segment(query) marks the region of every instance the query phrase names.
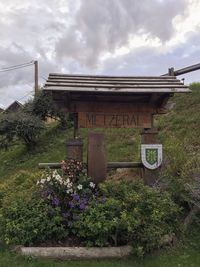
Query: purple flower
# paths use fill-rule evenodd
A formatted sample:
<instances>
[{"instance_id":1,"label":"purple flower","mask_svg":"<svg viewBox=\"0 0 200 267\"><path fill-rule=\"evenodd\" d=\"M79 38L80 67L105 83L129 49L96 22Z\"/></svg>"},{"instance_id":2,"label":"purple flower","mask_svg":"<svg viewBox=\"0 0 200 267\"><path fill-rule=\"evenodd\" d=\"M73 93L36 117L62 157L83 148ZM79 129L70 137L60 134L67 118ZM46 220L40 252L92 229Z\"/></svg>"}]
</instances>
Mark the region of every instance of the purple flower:
<instances>
[{"instance_id":1,"label":"purple flower","mask_svg":"<svg viewBox=\"0 0 200 267\"><path fill-rule=\"evenodd\" d=\"M85 203L81 203L79 207L80 207L81 211L82 210L86 208L86 204Z\"/></svg>"},{"instance_id":2,"label":"purple flower","mask_svg":"<svg viewBox=\"0 0 200 267\"><path fill-rule=\"evenodd\" d=\"M68 218L70 215L70 213L69 212L65 212L62 214L64 218Z\"/></svg>"},{"instance_id":3,"label":"purple flower","mask_svg":"<svg viewBox=\"0 0 200 267\"><path fill-rule=\"evenodd\" d=\"M70 208L74 208L75 206L73 202L69 202L69 206Z\"/></svg>"},{"instance_id":4,"label":"purple flower","mask_svg":"<svg viewBox=\"0 0 200 267\"><path fill-rule=\"evenodd\" d=\"M100 195L99 194L99 192L97 191L93 194L96 196Z\"/></svg>"},{"instance_id":5,"label":"purple flower","mask_svg":"<svg viewBox=\"0 0 200 267\"><path fill-rule=\"evenodd\" d=\"M81 200L80 199L80 196L78 194L74 194L72 195L74 200L77 201Z\"/></svg>"},{"instance_id":6,"label":"purple flower","mask_svg":"<svg viewBox=\"0 0 200 267\"><path fill-rule=\"evenodd\" d=\"M55 206L59 206L60 202L60 201L56 196L54 199L53 197L52 204L54 204Z\"/></svg>"},{"instance_id":7,"label":"purple flower","mask_svg":"<svg viewBox=\"0 0 200 267\"><path fill-rule=\"evenodd\" d=\"M80 202L86 204L88 203L89 199L87 197L83 197Z\"/></svg>"}]
</instances>

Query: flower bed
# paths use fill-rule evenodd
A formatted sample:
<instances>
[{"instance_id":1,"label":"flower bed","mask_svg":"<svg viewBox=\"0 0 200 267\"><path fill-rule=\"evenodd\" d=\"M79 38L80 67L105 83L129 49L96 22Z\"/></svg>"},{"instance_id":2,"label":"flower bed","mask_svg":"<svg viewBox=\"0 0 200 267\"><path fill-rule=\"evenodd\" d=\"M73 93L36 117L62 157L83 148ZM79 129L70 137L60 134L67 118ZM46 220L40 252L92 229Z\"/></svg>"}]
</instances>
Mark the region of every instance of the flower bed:
<instances>
[{"instance_id":1,"label":"flower bed","mask_svg":"<svg viewBox=\"0 0 200 267\"><path fill-rule=\"evenodd\" d=\"M120 247L129 244L133 247L135 253L141 256L145 253L162 246L162 237L167 234L176 233L179 228L179 219L180 209L173 201L168 193L164 192L160 192L143 185L141 181L130 182L118 181L108 181L97 186L93 182L87 175L81 162L72 160L62 162L62 170L59 174L57 171L40 173L29 179L29 173L23 183L20 176L15 178L13 183L15 188L10 185L5 191L1 200L0 222L2 226L2 231L1 235L7 244L23 245L27 247L61 246L90 247Z\"/></svg>"}]
</instances>

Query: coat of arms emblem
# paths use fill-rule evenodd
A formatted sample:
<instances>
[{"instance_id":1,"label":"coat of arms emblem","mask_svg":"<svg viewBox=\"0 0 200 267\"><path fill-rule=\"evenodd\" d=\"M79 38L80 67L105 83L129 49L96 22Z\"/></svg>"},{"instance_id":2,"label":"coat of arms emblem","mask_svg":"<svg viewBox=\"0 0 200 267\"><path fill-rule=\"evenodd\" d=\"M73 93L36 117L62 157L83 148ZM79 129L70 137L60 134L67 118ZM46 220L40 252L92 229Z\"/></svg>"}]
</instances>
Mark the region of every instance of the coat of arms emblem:
<instances>
[{"instance_id":1,"label":"coat of arms emblem","mask_svg":"<svg viewBox=\"0 0 200 267\"><path fill-rule=\"evenodd\" d=\"M162 144L142 144L141 147L141 156L142 162L146 168L153 170L159 168L162 162Z\"/></svg>"}]
</instances>

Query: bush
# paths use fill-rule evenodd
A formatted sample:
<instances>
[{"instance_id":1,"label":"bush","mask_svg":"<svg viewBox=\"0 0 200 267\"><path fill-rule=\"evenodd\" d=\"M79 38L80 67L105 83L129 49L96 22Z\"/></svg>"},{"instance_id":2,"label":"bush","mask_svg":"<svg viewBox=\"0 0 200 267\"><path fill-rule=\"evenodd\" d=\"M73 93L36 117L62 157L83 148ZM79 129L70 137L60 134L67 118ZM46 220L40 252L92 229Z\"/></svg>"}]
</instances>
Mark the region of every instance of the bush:
<instances>
[{"instance_id":1,"label":"bush","mask_svg":"<svg viewBox=\"0 0 200 267\"><path fill-rule=\"evenodd\" d=\"M68 234L67 230L62 223L62 219L59 208L53 208L45 203L42 199L38 199L38 197L24 195L20 198L18 198L11 202L10 202L8 206L3 206L1 213L1 225L3 229L3 233L4 239L7 244L34 245L45 241L52 240L58 241L64 239Z\"/></svg>"},{"instance_id":2,"label":"bush","mask_svg":"<svg viewBox=\"0 0 200 267\"><path fill-rule=\"evenodd\" d=\"M5 114L1 116L0 121L0 132L1 140L0 138L1 146L2 147L8 147L15 141L19 140L23 142L26 146L29 149L33 147L36 143L41 133L44 129L44 125L41 120L37 117L20 111L20 112Z\"/></svg>"},{"instance_id":3,"label":"bush","mask_svg":"<svg viewBox=\"0 0 200 267\"><path fill-rule=\"evenodd\" d=\"M34 174L27 171L21 171L9 180L0 185L0 232L2 239L6 241L7 244L15 244L30 245L53 239L56 240L66 237L68 231L63 226L59 208L53 208L46 203L38 196L36 182L41 176L41 172L36 173Z\"/></svg>"},{"instance_id":4,"label":"bush","mask_svg":"<svg viewBox=\"0 0 200 267\"><path fill-rule=\"evenodd\" d=\"M101 192L106 197L104 201L97 202L96 200L93 200L85 211L85 212L81 214L80 219L76 222L77 232L78 236L83 240L87 240L86 245L102 246L121 245L131 243L135 249L145 253L159 247L161 244L162 237L167 234L171 234L177 231L178 227L178 218L180 210L178 206L173 202L167 193L160 193L139 183L129 183L121 182L118 184L111 182L101 185Z\"/></svg>"},{"instance_id":5,"label":"bush","mask_svg":"<svg viewBox=\"0 0 200 267\"><path fill-rule=\"evenodd\" d=\"M0 189L1 208L0 213L1 234L8 244L17 244L32 245L51 242L61 241L67 238L76 241L76 244L90 246L115 246L124 245L128 243L133 245L135 251L141 255L161 246L163 236L178 232L179 226L179 221L180 209L172 200L169 194L163 192L161 193L146 186L139 182L106 182L101 184L99 188L85 175L80 162L73 161L72 166L69 161L62 164L65 175L57 173L57 171L45 173L41 176L40 172L34 175L23 172L12 179L12 181ZM81 172L76 174L79 167ZM31 177L26 179L27 175Z\"/></svg>"},{"instance_id":6,"label":"bush","mask_svg":"<svg viewBox=\"0 0 200 267\"><path fill-rule=\"evenodd\" d=\"M42 90L40 90L37 94L34 99L26 103L24 110L28 113L41 119L45 121L47 117L51 117L58 120L59 121L62 128L65 129L72 126L72 120L69 115L64 111L55 105L55 103L51 95L46 92Z\"/></svg>"}]
</instances>

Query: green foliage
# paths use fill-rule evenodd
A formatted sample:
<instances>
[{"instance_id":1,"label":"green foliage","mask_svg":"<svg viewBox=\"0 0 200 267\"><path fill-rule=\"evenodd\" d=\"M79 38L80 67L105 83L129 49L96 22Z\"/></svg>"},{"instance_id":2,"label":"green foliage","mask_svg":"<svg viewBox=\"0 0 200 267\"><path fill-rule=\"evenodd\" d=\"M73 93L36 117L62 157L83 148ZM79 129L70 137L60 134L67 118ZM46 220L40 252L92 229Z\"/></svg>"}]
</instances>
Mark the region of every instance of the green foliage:
<instances>
[{"instance_id":1,"label":"green foliage","mask_svg":"<svg viewBox=\"0 0 200 267\"><path fill-rule=\"evenodd\" d=\"M62 128L64 128L71 127L72 123L72 120L69 120L69 115L65 112L60 109L60 107L56 106L56 105L51 95L42 90L40 90L37 94L34 99L28 102L25 106L25 110L26 112L38 117L42 120L46 120L48 116L56 119L60 121L60 124Z\"/></svg>"},{"instance_id":2,"label":"green foliage","mask_svg":"<svg viewBox=\"0 0 200 267\"><path fill-rule=\"evenodd\" d=\"M44 125L40 119L38 117L19 111L20 112L4 114L0 117L0 146L3 147L8 148L15 141L21 141L25 144L28 149L32 148L36 143L41 133L44 129Z\"/></svg>"},{"instance_id":3,"label":"green foliage","mask_svg":"<svg viewBox=\"0 0 200 267\"><path fill-rule=\"evenodd\" d=\"M36 197L32 196L33 197L23 195L21 198L18 198L8 204L10 205L8 206L3 205L1 213L1 225L3 229L3 234L6 244L15 244L28 245L37 244L49 240L53 240L57 241L66 237L68 233L64 227L62 223L62 219L59 208L52 208L41 200Z\"/></svg>"},{"instance_id":4,"label":"green foliage","mask_svg":"<svg viewBox=\"0 0 200 267\"><path fill-rule=\"evenodd\" d=\"M13 180L0 186L0 222L1 226L0 233L3 239L8 244L17 244L28 245L40 243L49 240L59 240L66 237L68 233L62 223L63 221L59 207L53 208L43 201L43 199L38 196L37 191L36 180L41 177L41 173L31 174L31 173L22 171L11 179Z\"/></svg>"},{"instance_id":5,"label":"green foliage","mask_svg":"<svg viewBox=\"0 0 200 267\"><path fill-rule=\"evenodd\" d=\"M112 182L102 184L101 189L102 194L105 196L105 200L97 202L96 200L92 201L84 213L83 212L76 224L79 237L86 241L87 245L103 246L114 245L122 245L127 243L131 243L137 252L145 253L161 246L162 237L167 234L171 234L177 231L178 227L178 219L180 211L178 206L173 202L168 194L155 191L140 183L129 183L121 182L117 184Z\"/></svg>"}]
</instances>

